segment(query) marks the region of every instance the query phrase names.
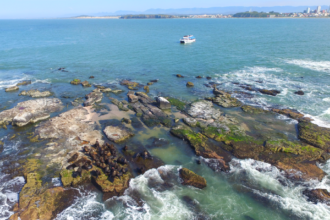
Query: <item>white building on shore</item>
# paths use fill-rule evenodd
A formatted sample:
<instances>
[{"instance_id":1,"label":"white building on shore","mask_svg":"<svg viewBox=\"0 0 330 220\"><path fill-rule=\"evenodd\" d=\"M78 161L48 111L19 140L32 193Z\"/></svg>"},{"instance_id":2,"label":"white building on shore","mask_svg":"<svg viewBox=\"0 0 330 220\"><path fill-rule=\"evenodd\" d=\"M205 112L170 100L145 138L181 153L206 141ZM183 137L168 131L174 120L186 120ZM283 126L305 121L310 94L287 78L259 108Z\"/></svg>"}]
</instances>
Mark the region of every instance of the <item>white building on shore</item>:
<instances>
[{"instance_id":1,"label":"white building on shore","mask_svg":"<svg viewBox=\"0 0 330 220\"><path fill-rule=\"evenodd\" d=\"M317 13L320 13L321 11L321 6L318 6L317 9Z\"/></svg>"}]
</instances>

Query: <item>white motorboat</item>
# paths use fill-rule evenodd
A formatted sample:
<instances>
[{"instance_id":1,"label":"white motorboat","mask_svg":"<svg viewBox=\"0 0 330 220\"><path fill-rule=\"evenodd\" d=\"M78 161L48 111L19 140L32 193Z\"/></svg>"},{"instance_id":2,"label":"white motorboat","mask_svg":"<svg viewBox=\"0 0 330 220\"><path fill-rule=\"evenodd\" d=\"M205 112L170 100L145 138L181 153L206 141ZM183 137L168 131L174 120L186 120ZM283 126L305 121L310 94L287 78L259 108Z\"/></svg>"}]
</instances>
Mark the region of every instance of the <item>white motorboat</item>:
<instances>
[{"instance_id":1,"label":"white motorboat","mask_svg":"<svg viewBox=\"0 0 330 220\"><path fill-rule=\"evenodd\" d=\"M196 41L196 38L192 35L188 35L184 36L184 37L180 39L180 43L184 43L183 44L187 43L191 43Z\"/></svg>"}]
</instances>

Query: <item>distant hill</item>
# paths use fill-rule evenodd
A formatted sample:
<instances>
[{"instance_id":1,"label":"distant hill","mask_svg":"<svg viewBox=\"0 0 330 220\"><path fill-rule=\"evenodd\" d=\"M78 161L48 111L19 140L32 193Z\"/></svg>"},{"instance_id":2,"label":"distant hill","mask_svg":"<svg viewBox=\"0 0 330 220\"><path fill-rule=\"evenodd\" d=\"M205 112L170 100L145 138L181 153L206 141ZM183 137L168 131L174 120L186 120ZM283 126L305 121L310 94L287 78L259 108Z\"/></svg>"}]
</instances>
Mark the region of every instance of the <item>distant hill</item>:
<instances>
[{"instance_id":1,"label":"distant hill","mask_svg":"<svg viewBox=\"0 0 330 220\"><path fill-rule=\"evenodd\" d=\"M230 7L222 7L200 8L192 8L170 9L149 9L145 11L125 11L123 10L110 13L105 12L90 14L95 16L116 15L127 15L132 14L130 15L147 14L160 14L175 15L198 14L234 14L236 13L250 11L250 10L260 12L266 12L275 11L280 13L301 12L305 11L309 7L314 11L318 6L284 6L264 7L257 7L253 6L249 7L235 6ZM329 6L322 6L322 10L323 9L329 10Z\"/></svg>"}]
</instances>

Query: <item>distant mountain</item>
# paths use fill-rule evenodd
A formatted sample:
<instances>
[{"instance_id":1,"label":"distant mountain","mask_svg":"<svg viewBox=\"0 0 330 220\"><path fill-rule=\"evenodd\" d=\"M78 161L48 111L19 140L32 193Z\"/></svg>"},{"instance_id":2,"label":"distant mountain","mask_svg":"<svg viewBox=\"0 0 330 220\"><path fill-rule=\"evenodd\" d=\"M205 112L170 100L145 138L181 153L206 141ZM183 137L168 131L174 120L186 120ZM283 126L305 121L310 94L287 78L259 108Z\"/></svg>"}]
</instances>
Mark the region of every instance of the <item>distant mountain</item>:
<instances>
[{"instance_id":1,"label":"distant mountain","mask_svg":"<svg viewBox=\"0 0 330 220\"><path fill-rule=\"evenodd\" d=\"M234 13L250 11L250 10L260 12L268 12L273 11L281 13L299 12L303 12L305 10L309 7L314 11L318 6L282 6L264 7L260 7L252 6L250 7L234 6L231 7L222 7L200 8L192 8L170 9L149 9L145 11L127 11L123 10L112 13L103 12L101 13L95 13L90 15L99 16L112 15L145 14L162 14L175 15L198 14L234 14ZM330 6L320 6L324 9L328 10Z\"/></svg>"}]
</instances>

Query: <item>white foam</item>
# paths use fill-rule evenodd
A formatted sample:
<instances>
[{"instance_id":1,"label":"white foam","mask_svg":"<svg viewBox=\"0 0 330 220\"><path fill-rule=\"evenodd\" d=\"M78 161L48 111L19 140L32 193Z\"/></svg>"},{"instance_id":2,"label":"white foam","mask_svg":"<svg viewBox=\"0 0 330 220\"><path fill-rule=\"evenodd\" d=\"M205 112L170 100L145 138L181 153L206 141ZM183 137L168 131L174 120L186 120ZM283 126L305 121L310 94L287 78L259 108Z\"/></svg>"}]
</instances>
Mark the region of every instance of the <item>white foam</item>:
<instances>
[{"instance_id":1,"label":"white foam","mask_svg":"<svg viewBox=\"0 0 330 220\"><path fill-rule=\"evenodd\" d=\"M13 213L12 211L9 211L14 204L18 202L19 195L18 195L22 187L24 186L25 182L24 178L20 176L10 180L7 180L8 176L4 174L0 173L0 220L8 219Z\"/></svg>"},{"instance_id":2,"label":"white foam","mask_svg":"<svg viewBox=\"0 0 330 220\"><path fill-rule=\"evenodd\" d=\"M16 84L20 82L25 80L29 80L29 76L25 74L20 75L22 76L15 76L11 79L5 80L0 80L0 89L3 88L7 88L12 86L16 86Z\"/></svg>"},{"instance_id":3,"label":"white foam","mask_svg":"<svg viewBox=\"0 0 330 220\"><path fill-rule=\"evenodd\" d=\"M303 185L297 185L285 178L284 173L279 170L275 167L269 164L251 159L243 160L234 159L230 164L231 168L230 172L235 175L240 176L242 172L246 172L250 182L256 187L251 191L260 196L268 199L274 203L278 204L283 209L292 213L302 219L316 219L314 220L330 219L330 208L326 205L321 203L315 204L307 201L305 196L301 193L306 189L312 189L321 186L322 182L316 181L316 180L308 182ZM287 184L284 187L279 180L283 181ZM328 164L329 168L330 164Z\"/></svg>"},{"instance_id":4,"label":"white foam","mask_svg":"<svg viewBox=\"0 0 330 220\"><path fill-rule=\"evenodd\" d=\"M53 186L58 187L59 186L63 186L63 185L60 178L52 178L52 180Z\"/></svg>"},{"instance_id":5,"label":"white foam","mask_svg":"<svg viewBox=\"0 0 330 220\"><path fill-rule=\"evenodd\" d=\"M330 61L320 61L304 60L300 60L296 59L298 60L287 60L285 61L286 63L296 65L300 67L310 69L315 71L324 72L330 73Z\"/></svg>"}]
</instances>

